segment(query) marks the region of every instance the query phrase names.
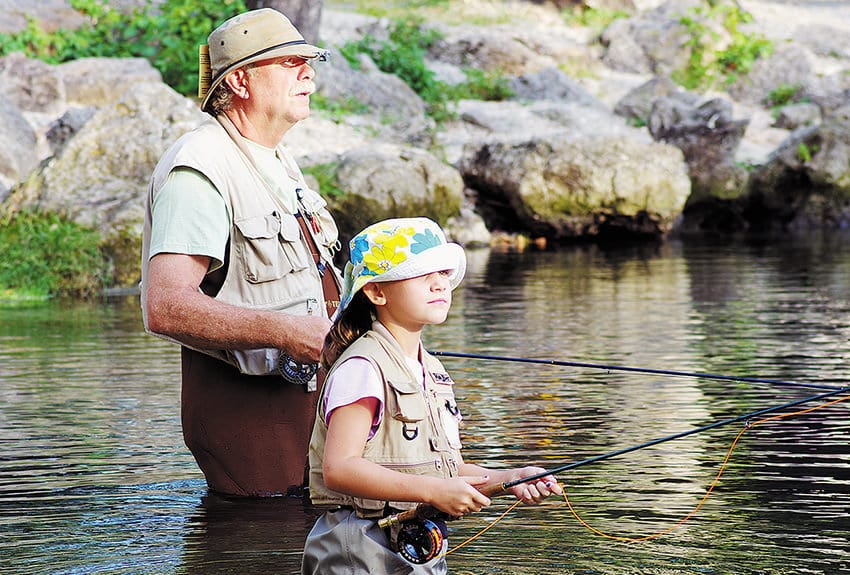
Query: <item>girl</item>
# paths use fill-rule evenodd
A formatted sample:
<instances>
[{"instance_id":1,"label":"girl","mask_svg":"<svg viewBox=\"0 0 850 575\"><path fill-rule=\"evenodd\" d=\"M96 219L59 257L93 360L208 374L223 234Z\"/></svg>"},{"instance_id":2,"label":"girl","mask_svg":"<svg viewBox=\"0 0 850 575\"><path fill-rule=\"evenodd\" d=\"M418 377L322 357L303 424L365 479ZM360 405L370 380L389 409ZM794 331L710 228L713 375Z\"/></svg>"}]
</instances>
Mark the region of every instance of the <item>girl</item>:
<instances>
[{"instance_id":1,"label":"girl","mask_svg":"<svg viewBox=\"0 0 850 575\"><path fill-rule=\"evenodd\" d=\"M310 492L313 503L335 506L318 519L306 542L301 574L423 574L446 573L444 524L434 519L428 526L441 549L425 564L413 564L399 555L395 533L388 533L377 525L378 519L425 502L450 517L460 517L489 505L491 501L476 488L488 484L508 482L543 472L538 466L506 470L490 470L462 461L459 431L461 416L452 391L453 382L439 361L423 349L420 338L424 325L444 323L449 311L453 289L462 281L467 263L462 247L447 242L440 226L426 218L390 219L367 227L350 242L350 259L345 268L344 293L323 350L322 364L330 369L320 400L310 448ZM551 475L542 480L513 487L510 492L527 503L536 503L560 489Z\"/></svg>"}]
</instances>

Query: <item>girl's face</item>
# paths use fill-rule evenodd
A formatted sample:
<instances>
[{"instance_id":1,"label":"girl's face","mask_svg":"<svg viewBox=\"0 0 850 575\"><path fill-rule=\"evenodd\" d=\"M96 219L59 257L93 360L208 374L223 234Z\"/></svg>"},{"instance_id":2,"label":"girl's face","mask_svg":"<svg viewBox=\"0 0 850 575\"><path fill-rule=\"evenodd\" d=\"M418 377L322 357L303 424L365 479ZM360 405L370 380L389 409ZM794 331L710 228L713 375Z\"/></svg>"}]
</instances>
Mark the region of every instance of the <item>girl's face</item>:
<instances>
[{"instance_id":1,"label":"girl's face","mask_svg":"<svg viewBox=\"0 0 850 575\"><path fill-rule=\"evenodd\" d=\"M451 305L452 293L449 280L450 270L445 270L409 279L386 282L371 282L363 288L376 307L378 318L384 324L390 323L402 326L411 331L421 330L424 325L441 323L445 321Z\"/></svg>"}]
</instances>

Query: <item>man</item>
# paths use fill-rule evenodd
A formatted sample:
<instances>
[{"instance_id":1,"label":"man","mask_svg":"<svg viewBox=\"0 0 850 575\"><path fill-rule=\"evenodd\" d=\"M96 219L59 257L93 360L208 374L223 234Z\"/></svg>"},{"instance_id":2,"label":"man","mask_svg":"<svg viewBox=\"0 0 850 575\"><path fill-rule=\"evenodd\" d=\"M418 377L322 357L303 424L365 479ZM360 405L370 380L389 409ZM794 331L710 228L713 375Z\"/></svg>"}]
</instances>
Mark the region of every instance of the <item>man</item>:
<instances>
[{"instance_id":1,"label":"man","mask_svg":"<svg viewBox=\"0 0 850 575\"><path fill-rule=\"evenodd\" d=\"M331 261L338 246L337 229L320 196L308 188L296 163L280 143L287 131L310 113L310 96L314 91L312 60L324 58L326 52L309 44L281 12L261 8L235 16L213 31L201 51L200 106L213 117L195 130L181 137L161 158L151 178L143 237L141 300L146 330L182 344L182 434L213 492L247 496L302 494L308 445L317 399L315 370L334 305L338 305L339 276Z\"/></svg>"}]
</instances>

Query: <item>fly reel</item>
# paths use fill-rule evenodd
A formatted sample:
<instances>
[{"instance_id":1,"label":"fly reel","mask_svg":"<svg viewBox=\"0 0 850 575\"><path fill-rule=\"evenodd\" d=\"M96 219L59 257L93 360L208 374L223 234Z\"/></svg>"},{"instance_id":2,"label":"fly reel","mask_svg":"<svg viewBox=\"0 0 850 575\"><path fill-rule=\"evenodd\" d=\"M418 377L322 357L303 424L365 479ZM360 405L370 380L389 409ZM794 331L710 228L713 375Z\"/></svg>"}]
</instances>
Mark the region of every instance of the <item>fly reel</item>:
<instances>
[{"instance_id":1,"label":"fly reel","mask_svg":"<svg viewBox=\"0 0 850 575\"><path fill-rule=\"evenodd\" d=\"M447 538L447 528L445 522L439 520L425 519L421 519L402 523L398 532L396 544L399 553L404 559L413 564L424 564L439 556L443 551Z\"/></svg>"},{"instance_id":2,"label":"fly reel","mask_svg":"<svg viewBox=\"0 0 850 575\"><path fill-rule=\"evenodd\" d=\"M278 363L278 370L283 379L289 383L299 385L306 385L313 377L316 373L318 368L318 364L304 364L296 361L287 354L281 352Z\"/></svg>"}]
</instances>

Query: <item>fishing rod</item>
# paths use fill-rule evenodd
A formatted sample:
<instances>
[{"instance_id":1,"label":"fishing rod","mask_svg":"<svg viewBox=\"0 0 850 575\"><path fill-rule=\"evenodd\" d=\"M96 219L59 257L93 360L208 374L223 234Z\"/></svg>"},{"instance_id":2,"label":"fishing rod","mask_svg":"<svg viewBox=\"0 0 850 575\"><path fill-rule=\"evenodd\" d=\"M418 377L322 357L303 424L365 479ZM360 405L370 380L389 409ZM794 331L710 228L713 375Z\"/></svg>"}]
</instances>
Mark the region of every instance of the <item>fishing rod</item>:
<instances>
[{"instance_id":1,"label":"fishing rod","mask_svg":"<svg viewBox=\"0 0 850 575\"><path fill-rule=\"evenodd\" d=\"M721 420L706 425L652 440L578 461L562 465L546 471L512 481L488 485L479 489L483 494L489 497L505 494L513 487L525 483L534 481L552 475L663 443L734 423L748 420L764 415L811 402L850 392L850 387L842 387L826 392L802 398L779 405L758 410L734 417ZM439 517L446 517L445 514L430 504L420 504L414 508L380 519L377 524L382 528L390 528L394 526Z\"/></svg>"},{"instance_id":2,"label":"fishing rod","mask_svg":"<svg viewBox=\"0 0 850 575\"><path fill-rule=\"evenodd\" d=\"M429 351L434 356L502 361L597 369L611 371L619 371L650 374L689 377L727 381L769 384L773 385L830 390L837 390L841 387L821 384L792 382L779 380L705 373L633 367L618 365L610 365L591 363L544 359L476 354L455 352Z\"/></svg>"}]
</instances>

